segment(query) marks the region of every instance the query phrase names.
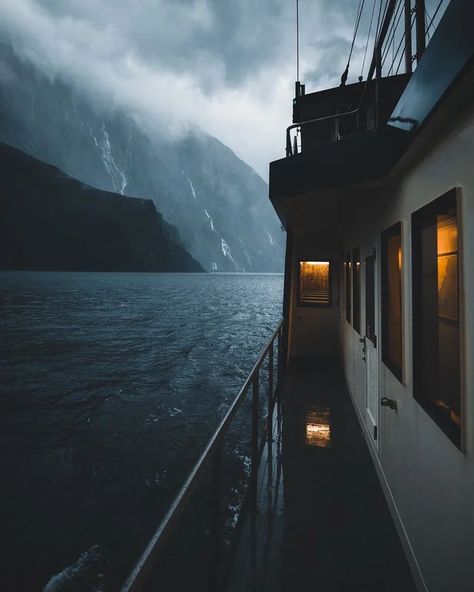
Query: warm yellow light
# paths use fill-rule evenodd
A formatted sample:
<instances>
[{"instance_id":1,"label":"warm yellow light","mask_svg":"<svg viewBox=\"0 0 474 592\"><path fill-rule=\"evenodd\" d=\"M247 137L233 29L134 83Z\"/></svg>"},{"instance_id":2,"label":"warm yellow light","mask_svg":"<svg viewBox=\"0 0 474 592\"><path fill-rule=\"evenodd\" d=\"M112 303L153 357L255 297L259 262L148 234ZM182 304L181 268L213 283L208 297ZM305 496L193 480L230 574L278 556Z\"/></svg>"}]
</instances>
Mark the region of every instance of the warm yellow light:
<instances>
[{"instance_id":1,"label":"warm yellow light","mask_svg":"<svg viewBox=\"0 0 474 592\"><path fill-rule=\"evenodd\" d=\"M312 423L306 425L306 437L307 443L311 445L322 446L326 446L330 440L330 426L322 424L310 424Z\"/></svg>"},{"instance_id":2,"label":"warm yellow light","mask_svg":"<svg viewBox=\"0 0 474 592\"><path fill-rule=\"evenodd\" d=\"M458 299L458 248L457 244L458 234L456 217L452 216L438 216L437 229L437 276L438 298L438 313L440 317L446 319L456 322L459 320Z\"/></svg>"},{"instance_id":3,"label":"warm yellow light","mask_svg":"<svg viewBox=\"0 0 474 592\"><path fill-rule=\"evenodd\" d=\"M460 416L456 414L453 410L450 410L450 419L459 427L461 427L461 421Z\"/></svg>"},{"instance_id":4,"label":"warm yellow light","mask_svg":"<svg viewBox=\"0 0 474 592\"><path fill-rule=\"evenodd\" d=\"M330 262L326 261L300 261L300 289L299 297L301 303L320 305L324 305L329 304L329 290Z\"/></svg>"},{"instance_id":5,"label":"warm yellow light","mask_svg":"<svg viewBox=\"0 0 474 592\"><path fill-rule=\"evenodd\" d=\"M400 271L402 267L402 252L401 247L399 247L398 252L398 267Z\"/></svg>"},{"instance_id":6,"label":"warm yellow light","mask_svg":"<svg viewBox=\"0 0 474 592\"><path fill-rule=\"evenodd\" d=\"M457 252L457 241L458 235L456 219L455 217L451 217L439 216L437 227L437 251L438 255Z\"/></svg>"},{"instance_id":7,"label":"warm yellow light","mask_svg":"<svg viewBox=\"0 0 474 592\"><path fill-rule=\"evenodd\" d=\"M329 262L313 261L301 261L300 264L301 267L304 267L305 265L312 266L318 266L329 267Z\"/></svg>"},{"instance_id":8,"label":"warm yellow light","mask_svg":"<svg viewBox=\"0 0 474 592\"><path fill-rule=\"evenodd\" d=\"M308 412L306 424L306 436L305 441L306 445L324 448L328 448L331 444L330 409L324 409L322 410L311 410Z\"/></svg>"}]
</instances>

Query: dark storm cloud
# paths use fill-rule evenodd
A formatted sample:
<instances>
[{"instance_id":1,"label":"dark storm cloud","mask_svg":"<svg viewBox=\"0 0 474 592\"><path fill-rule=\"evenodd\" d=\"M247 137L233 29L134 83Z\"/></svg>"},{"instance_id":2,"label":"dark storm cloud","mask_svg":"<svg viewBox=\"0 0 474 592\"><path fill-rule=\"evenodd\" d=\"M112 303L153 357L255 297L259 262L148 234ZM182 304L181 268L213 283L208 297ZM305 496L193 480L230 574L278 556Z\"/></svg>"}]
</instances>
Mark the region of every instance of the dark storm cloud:
<instances>
[{"instance_id":1,"label":"dark storm cloud","mask_svg":"<svg viewBox=\"0 0 474 592\"><path fill-rule=\"evenodd\" d=\"M156 128L169 134L180 134L190 126L197 126L218 137L265 176L268 160L281 156L284 146L284 129L291 119L291 107L295 75L295 0L1 0L0 5L0 36L10 38L18 53L35 63L48 77L61 76L87 91L97 99L132 112L149 131ZM308 82L308 90L338 83L348 54L358 0L300 0L301 30L301 80ZM361 48L357 44L355 62L359 59Z\"/></svg>"},{"instance_id":2,"label":"dark storm cloud","mask_svg":"<svg viewBox=\"0 0 474 592\"><path fill-rule=\"evenodd\" d=\"M160 0L150 1L136 0L106 1L37 0L37 4L41 6L54 18L69 18L88 23L95 27L107 28L113 27L117 34L127 40L127 47L140 59L149 64L165 64L176 73L193 71L198 77L207 65L219 64L219 70L225 84L237 85L245 81L282 52L286 28L291 34L293 18L288 0L235 0L231 2L222 0ZM204 71L204 81L209 79Z\"/></svg>"}]
</instances>

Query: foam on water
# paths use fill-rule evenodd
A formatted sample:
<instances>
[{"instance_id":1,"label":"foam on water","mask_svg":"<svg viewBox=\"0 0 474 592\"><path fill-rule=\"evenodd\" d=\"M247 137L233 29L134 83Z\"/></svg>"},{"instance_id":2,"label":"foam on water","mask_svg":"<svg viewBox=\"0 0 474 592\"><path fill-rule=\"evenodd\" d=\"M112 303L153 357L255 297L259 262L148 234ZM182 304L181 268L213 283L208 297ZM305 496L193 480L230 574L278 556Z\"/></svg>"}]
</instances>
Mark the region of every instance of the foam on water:
<instances>
[{"instance_id":1,"label":"foam on water","mask_svg":"<svg viewBox=\"0 0 474 592\"><path fill-rule=\"evenodd\" d=\"M96 545L80 555L76 562L68 566L59 573L52 577L43 589L43 592L104 592L104 587L100 581L103 577L101 570L103 569L105 549L98 545Z\"/></svg>"}]
</instances>

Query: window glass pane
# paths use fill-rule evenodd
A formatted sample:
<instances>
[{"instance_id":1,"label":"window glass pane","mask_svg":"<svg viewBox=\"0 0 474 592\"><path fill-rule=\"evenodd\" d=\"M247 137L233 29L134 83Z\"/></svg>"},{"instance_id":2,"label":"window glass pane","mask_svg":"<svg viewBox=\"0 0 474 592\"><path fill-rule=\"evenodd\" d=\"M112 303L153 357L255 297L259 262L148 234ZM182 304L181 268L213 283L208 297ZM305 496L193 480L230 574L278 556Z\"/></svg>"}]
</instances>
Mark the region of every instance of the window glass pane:
<instances>
[{"instance_id":1,"label":"window glass pane","mask_svg":"<svg viewBox=\"0 0 474 592\"><path fill-rule=\"evenodd\" d=\"M326 306L330 305L330 263L327 261L300 261L299 278L299 304L322 305Z\"/></svg>"},{"instance_id":2,"label":"window glass pane","mask_svg":"<svg viewBox=\"0 0 474 592\"><path fill-rule=\"evenodd\" d=\"M360 334L360 252L359 247L353 250L352 284L353 288L353 326L356 331Z\"/></svg>"},{"instance_id":3,"label":"window glass pane","mask_svg":"<svg viewBox=\"0 0 474 592\"><path fill-rule=\"evenodd\" d=\"M402 337L402 291L401 287L402 277L402 259L401 224L397 223L382 234L382 354L382 358L386 366L401 380L403 368Z\"/></svg>"},{"instance_id":4,"label":"window glass pane","mask_svg":"<svg viewBox=\"0 0 474 592\"><path fill-rule=\"evenodd\" d=\"M346 315L346 319L350 324L352 320L352 310L351 287L351 270L352 272L351 256L348 252L345 259L345 295Z\"/></svg>"},{"instance_id":5,"label":"window glass pane","mask_svg":"<svg viewBox=\"0 0 474 592\"><path fill-rule=\"evenodd\" d=\"M414 375L415 397L451 439L459 446L461 417L459 295L458 226L457 221L456 194L452 191L417 212L413 215L414 319Z\"/></svg>"}]
</instances>

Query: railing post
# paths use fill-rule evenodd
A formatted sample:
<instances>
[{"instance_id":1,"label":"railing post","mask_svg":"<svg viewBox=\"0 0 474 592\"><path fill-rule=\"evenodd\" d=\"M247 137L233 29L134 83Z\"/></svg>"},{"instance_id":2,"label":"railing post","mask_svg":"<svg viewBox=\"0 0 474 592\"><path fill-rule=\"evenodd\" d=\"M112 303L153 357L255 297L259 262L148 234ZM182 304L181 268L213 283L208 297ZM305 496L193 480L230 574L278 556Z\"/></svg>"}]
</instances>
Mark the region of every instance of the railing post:
<instances>
[{"instance_id":1,"label":"railing post","mask_svg":"<svg viewBox=\"0 0 474 592\"><path fill-rule=\"evenodd\" d=\"M268 370L269 374L268 378L269 396L269 401L273 401L273 383L274 361L274 342L272 339L272 341L269 348L269 359Z\"/></svg>"},{"instance_id":2,"label":"railing post","mask_svg":"<svg viewBox=\"0 0 474 592\"><path fill-rule=\"evenodd\" d=\"M257 506L258 463L258 430L259 408L259 371L257 370L254 376L252 394L252 424L251 447L251 479L250 484L251 490L250 503L252 512L256 512Z\"/></svg>"},{"instance_id":3,"label":"railing post","mask_svg":"<svg viewBox=\"0 0 474 592\"><path fill-rule=\"evenodd\" d=\"M277 373L279 378L280 376L282 371L283 363L283 353L282 348L283 344L282 331L282 326L280 326L278 332L278 348L277 369Z\"/></svg>"},{"instance_id":4,"label":"railing post","mask_svg":"<svg viewBox=\"0 0 474 592\"><path fill-rule=\"evenodd\" d=\"M217 447L211 468L212 472L212 499L211 520L210 539L211 549L209 561L209 592L218 592L220 583L221 538L221 505L222 471L222 462L223 446L222 442Z\"/></svg>"},{"instance_id":5,"label":"railing post","mask_svg":"<svg viewBox=\"0 0 474 592\"><path fill-rule=\"evenodd\" d=\"M259 409L259 369L257 369L253 379L252 402L252 426L251 457L250 506L250 546L249 550L250 554L250 592L257 592L257 513L258 491L258 431Z\"/></svg>"},{"instance_id":6,"label":"railing post","mask_svg":"<svg viewBox=\"0 0 474 592\"><path fill-rule=\"evenodd\" d=\"M289 157L292 155L291 138L290 129L287 129L286 136L286 156Z\"/></svg>"}]
</instances>

